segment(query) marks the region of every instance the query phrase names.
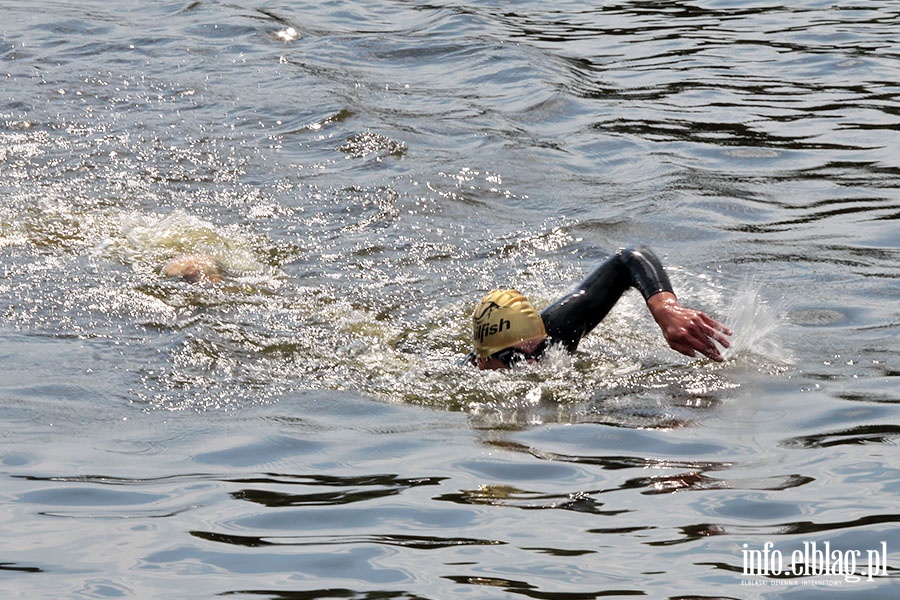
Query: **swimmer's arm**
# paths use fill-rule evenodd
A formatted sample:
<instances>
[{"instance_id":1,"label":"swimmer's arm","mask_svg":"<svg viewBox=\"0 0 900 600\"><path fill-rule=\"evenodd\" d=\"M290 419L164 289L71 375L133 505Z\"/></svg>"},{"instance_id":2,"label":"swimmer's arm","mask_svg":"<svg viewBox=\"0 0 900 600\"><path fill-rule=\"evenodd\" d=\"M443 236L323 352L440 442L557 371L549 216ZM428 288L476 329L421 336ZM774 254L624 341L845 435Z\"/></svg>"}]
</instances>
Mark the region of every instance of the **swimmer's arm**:
<instances>
[{"instance_id":1,"label":"swimmer's arm","mask_svg":"<svg viewBox=\"0 0 900 600\"><path fill-rule=\"evenodd\" d=\"M673 288L666 272L659 258L646 246L639 245L621 249L617 251L616 258L628 268L631 285L641 293L645 300L660 292L673 292Z\"/></svg>"},{"instance_id":2,"label":"swimmer's arm","mask_svg":"<svg viewBox=\"0 0 900 600\"><path fill-rule=\"evenodd\" d=\"M693 357L698 353L720 363L724 360L715 342L727 349L731 344L726 336L733 334L730 329L702 312L680 306L673 292L663 291L650 296L647 300L648 309L661 329L664 337L671 348L683 354Z\"/></svg>"},{"instance_id":3,"label":"swimmer's arm","mask_svg":"<svg viewBox=\"0 0 900 600\"><path fill-rule=\"evenodd\" d=\"M599 265L577 288L560 299L541 313L548 333L555 342L562 343L567 350L574 351L582 337L586 335L602 321L630 286L638 289L646 300L662 291L672 292L671 284L660 261L650 249L643 245L620 249L612 256Z\"/></svg>"}]
</instances>

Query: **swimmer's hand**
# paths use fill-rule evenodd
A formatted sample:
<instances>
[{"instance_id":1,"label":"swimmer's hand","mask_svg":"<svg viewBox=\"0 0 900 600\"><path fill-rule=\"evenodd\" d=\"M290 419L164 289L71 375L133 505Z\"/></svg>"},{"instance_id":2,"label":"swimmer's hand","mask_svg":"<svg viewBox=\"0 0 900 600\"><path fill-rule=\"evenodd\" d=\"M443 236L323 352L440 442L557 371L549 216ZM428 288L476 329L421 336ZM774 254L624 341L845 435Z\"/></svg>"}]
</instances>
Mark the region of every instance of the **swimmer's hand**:
<instances>
[{"instance_id":1,"label":"swimmer's hand","mask_svg":"<svg viewBox=\"0 0 900 600\"><path fill-rule=\"evenodd\" d=\"M659 292L648 299L647 306L662 331L664 337L671 348L683 354L693 357L698 353L718 362L724 361L716 342L726 349L731 345L726 336L733 334L730 329L702 312L680 306L674 294L667 292Z\"/></svg>"}]
</instances>

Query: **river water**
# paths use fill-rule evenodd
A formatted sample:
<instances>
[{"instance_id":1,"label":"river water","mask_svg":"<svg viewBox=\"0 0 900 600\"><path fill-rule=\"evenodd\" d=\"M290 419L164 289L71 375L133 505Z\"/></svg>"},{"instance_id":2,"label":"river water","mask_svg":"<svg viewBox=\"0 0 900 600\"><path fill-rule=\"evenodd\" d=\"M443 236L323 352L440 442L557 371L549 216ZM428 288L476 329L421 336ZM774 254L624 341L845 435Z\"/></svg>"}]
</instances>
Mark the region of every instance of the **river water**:
<instances>
[{"instance_id":1,"label":"river water","mask_svg":"<svg viewBox=\"0 0 900 600\"><path fill-rule=\"evenodd\" d=\"M896 598L900 589L900 391L900 4L884 1L506 2L379 0L352 2L10 0L0 3L0 357L0 588L5 598L537 599L650 598ZM475 301L492 287L516 287L545 307L619 246L647 243L662 257L683 304L708 311L736 329L725 363L685 358L667 349L636 293L629 294L575 353L504 373L483 373L457 363L468 350L469 316ZM191 284L160 277L164 261L183 252L211 252L228 271L221 284Z\"/></svg>"}]
</instances>

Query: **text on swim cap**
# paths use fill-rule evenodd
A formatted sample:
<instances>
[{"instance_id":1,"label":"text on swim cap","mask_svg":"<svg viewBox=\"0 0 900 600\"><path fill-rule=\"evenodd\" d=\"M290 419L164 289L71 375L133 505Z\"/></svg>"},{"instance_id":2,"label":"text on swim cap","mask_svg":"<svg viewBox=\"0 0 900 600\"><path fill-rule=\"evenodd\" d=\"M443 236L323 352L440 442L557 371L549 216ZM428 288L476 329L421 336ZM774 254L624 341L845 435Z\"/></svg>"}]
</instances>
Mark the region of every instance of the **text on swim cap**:
<instances>
[{"instance_id":1,"label":"text on swim cap","mask_svg":"<svg viewBox=\"0 0 900 600\"><path fill-rule=\"evenodd\" d=\"M478 326L475 331L475 338L478 342L482 342L485 337L496 334L506 329L511 329L511 323L509 320L500 318L499 323L485 323Z\"/></svg>"}]
</instances>

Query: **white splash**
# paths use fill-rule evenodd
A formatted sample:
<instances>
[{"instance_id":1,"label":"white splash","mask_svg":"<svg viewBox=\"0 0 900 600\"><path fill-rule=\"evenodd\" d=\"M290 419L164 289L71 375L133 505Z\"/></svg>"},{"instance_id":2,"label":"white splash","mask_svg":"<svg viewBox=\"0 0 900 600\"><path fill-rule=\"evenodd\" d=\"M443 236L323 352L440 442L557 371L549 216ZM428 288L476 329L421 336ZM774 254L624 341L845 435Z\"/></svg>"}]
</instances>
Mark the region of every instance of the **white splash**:
<instances>
[{"instance_id":1,"label":"white splash","mask_svg":"<svg viewBox=\"0 0 900 600\"><path fill-rule=\"evenodd\" d=\"M292 42L297 40L301 37L299 33L294 27L288 27L284 29L277 31L274 35L276 39L282 42L287 43Z\"/></svg>"},{"instance_id":2,"label":"white splash","mask_svg":"<svg viewBox=\"0 0 900 600\"><path fill-rule=\"evenodd\" d=\"M723 355L727 360L742 355L756 355L778 363L787 364L793 362L790 352L784 348L780 339L781 330L785 322L778 307L772 305L759 295L759 285L755 282L749 281L744 283L735 295L724 322L734 331L731 337L731 347L724 350Z\"/></svg>"},{"instance_id":3,"label":"white splash","mask_svg":"<svg viewBox=\"0 0 900 600\"><path fill-rule=\"evenodd\" d=\"M253 239L235 227L220 226L179 210L166 215L136 213L120 215L119 231L96 246L93 255L117 258L139 270L152 269L156 273L167 260L180 254L198 252L207 253L214 257L229 271L244 274L265 272L266 268L256 257Z\"/></svg>"}]
</instances>

